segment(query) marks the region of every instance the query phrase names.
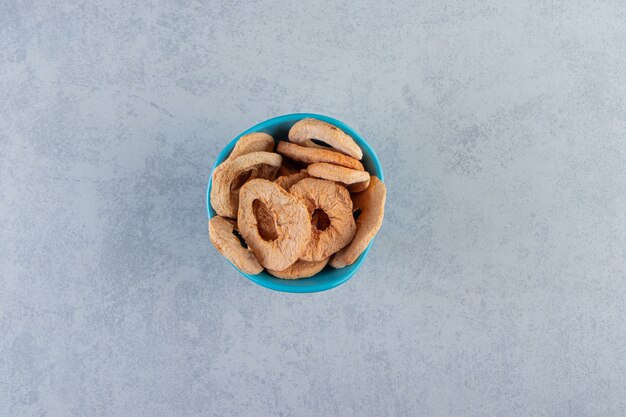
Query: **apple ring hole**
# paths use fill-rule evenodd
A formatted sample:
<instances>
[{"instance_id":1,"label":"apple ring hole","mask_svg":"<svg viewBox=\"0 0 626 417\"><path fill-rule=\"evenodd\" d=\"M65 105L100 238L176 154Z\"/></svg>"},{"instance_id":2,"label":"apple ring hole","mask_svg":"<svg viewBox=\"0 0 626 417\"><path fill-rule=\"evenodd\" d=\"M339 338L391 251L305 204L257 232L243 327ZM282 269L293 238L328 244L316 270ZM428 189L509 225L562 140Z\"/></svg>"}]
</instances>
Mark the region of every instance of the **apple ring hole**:
<instances>
[{"instance_id":1,"label":"apple ring hole","mask_svg":"<svg viewBox=\"0 0 626 417\"><path fill-rule=\"evenodd\" d=\"M263 202L259 199L255 199L252 204L253 213L257 221L257 226L258 232L262 239L266 241L273 241L277 239L278 235L276 230L276 226L274 218L271 212Z\"/></svg>"},{"instance_id":2,"label":"apple ring hole","mask_svg":"<svg viewBox=\"0 0 626 417\"><path fill-rule=\"evenodd\" d=\"M327 229L330 225L330 221L329 217L324 210L318 208L313 211L311 218L311 222L314 227L319 231L323 231Z\"/></svg>"}]
</instances>

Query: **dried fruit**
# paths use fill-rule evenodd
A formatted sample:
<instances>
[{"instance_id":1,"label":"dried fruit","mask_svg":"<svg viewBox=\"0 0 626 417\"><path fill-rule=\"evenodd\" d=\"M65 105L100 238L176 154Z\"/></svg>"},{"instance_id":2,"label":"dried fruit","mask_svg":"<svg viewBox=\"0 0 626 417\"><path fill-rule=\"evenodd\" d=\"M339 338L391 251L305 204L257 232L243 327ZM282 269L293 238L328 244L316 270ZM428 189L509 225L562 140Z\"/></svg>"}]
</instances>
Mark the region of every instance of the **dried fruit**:
<instances>
[{"instance_id":1,"label":"dried fruit","mask_svg":"<svg viewBox=\"0 0 626 417\"><path fill-rule=\"evenodd\" d=\"M352 138L340 129L330 124L317 119L310 118L306 118L295 123L291 128L288 135L290 141L304 146L323 149L329 147L333 148L340 152L350 156L358 160L362 159L363 154L360 148Z\"/></svg>"},{"instance_id":2,"label":"dried fruit","mask_svg":"<svg viewBox=\"0 0 626 417\"><path fill-rule=\"evenodd\" d=\"M212 187L210 197L212 206L218 215L233 218L237 216L237 212L239 195L239 190L246 181L256 178L262 178L271 180L275 179L278 168L282 161L282 157L276 153L262 152L255 152L240 156L232 160L227 160L217 167L214 171L212 181Z\"/></svg>"},{"instance_id":3,"label":"dried fruit","mask_svg":"<svg viewBox=\"0 0 626 417\"><path fill-rule=\"evenodd\" d=\"M310 218L311 237L306 249L300 258L307 261L319 261L329 256L345 246L352 240L356 232L356 225L352 213L352 201L348 192L345 187L330 181L313 178L308 178L300 181L290 188L290 193L304 203L308 211Z\"/></svg>"},{"instance_id":4,"label":"dried fruit","mask_svg":"<svg viewBox=\"0 0 626 417\"><path fill-rule=\"evenodd\" d=\"M276 151L282 155L290 158L294 160L309 164L320 162L324 162L342 166L353 169L363 171L364 167L360 161L354 158L332 150L313 148L307 147L284 141L279 141Z\"/></svg>"},{"instance_id":5,"label":"dried fruit","mask_svg":"<svg viewBox=\"0 0 626 417\"><path fill-rule=\"evenodd\" d=\"M273 181L288 191L289 191L292 186L301 180L309 177L309 176L306 170L299 171L301 172L283 176L280 176Z\"/></svg>"},{"instance_id":6,"label":"dried fruit","mask_svg":"<svg viewBox=\"0 0 626 417\"><path fill-rule=\"evenodd\" d=\"M348 185L347 186L348 191L352 193L358 193L363 191L367 189L370 183L370 179L369 178L365 181Z\"/></svg>"},{"instance_id":7,"label":"dried fruit","mask_svg":"<svg viewBox=\"0 0 626 417\"><path fill-rule=\"evenodd\" d=\"M257 152L269 152L273 151L275 143L273 137L263 132L255 132L242 136L236 143L228 159L232 160L242 155Z\"/></svg>"},{"instance_id":8,"label":"dried fruit","mask_svg":"<svg viewBox=\"0 0 626 417\"><path fill-rule=\"evenodd\" d=\"M267 272L276 277L284 279L297 279L310 277L321 271L327 264L330 258L329 257L319 261L309 261L299 260L297 261L286 269L281 271L269 270Z\"/></svg>"},{"instance_id":9,"label":"dried fruit","mask_svg":"<svg viewBox=\"0 0 626 417\"><path fill-rule=\"evenodd\" d=\"M359 171L339 166L326 163L317 163L309 165L307 172L313 177L339 182L345 185L350 192L359 192L365 190L369 184L370 174L366 171Z\"/></svg>"},{"instance_id":10,"label":"dried fruit","mask_svg":"<svg viewBox=\"0 0 626 417\"><path fill-rule=\"evenodd\" d=\"M288 132L288 141L275 141L271 135L263 132L255 132L241 136L233 148L228 158L214 170L211 181L210 202L217 215L208 222L211 240L219 252L245 274L258 274L265 268L271 274L282 279L297 279L309 277L318 273L329 263L336 269L351 264L361 255L381 226L386 194L385 186L378 178L369 176L361 161L364 153L352 137L337 127L320 120L309 118L297 121Z\"/></svg>"},{"instance_id":11,"label":"dried fruit","mask_svg":"<svg viewBox=\"0 0 626 417\"><path fill-rule=\"evenodd\" d=\"M219 216L215 216L209 222L209 232L211 241L218 251L239 269L245 273L255 275L260 273L263 269L252 251L242 246L239 240L233 232L235 229L235 221Z\"/></svg>"},{"instance_id":12,"label":"dried fruit","mask_svg":"<svg viewBox=\"0 0 626 417\"><path fill-rule=\"evenodd\" d=\"M353 239L350 244L335 254L329 264L335 268L341 268L347 265L351 265L367 247L382 225L386 195L386 186L375 176L371 176L370 184L367 190L353 196L353 211L361 210L361 214L356 221L357 227L357 231Z\"/></svg>"},{"instance_id":13,"label":"dried fruit","mask_svg":"<svg viewBox=\"0 0 626 417\"><path fill-rule=\"evenodd\" d=\"M253 179L244 184L241 188L239 197L238 224L241 234L258 259L260 264L269 269L280 271L286 269L301 257L310 239L311 229L308 212L304 204L277 184L263 179Z\"/></svg>"}]
</instances>

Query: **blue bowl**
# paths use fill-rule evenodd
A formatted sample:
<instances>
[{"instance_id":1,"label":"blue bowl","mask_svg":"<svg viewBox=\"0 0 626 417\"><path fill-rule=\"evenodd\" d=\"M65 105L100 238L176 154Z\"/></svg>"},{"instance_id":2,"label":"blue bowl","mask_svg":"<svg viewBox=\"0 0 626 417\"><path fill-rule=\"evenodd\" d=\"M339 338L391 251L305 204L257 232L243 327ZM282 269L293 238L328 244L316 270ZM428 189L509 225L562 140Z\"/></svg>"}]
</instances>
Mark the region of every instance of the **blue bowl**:
<instances>
[{"instance_id":1,"label":"blue bowl","mask_svg":"<svg viewBox=\"0 0 626 417\"><path fill-rule=\"evenodd\" d=\"M253 132L264 132L270 134L277 140L287 140L289 129L298 121L305 118L315 118L325 121L338 127L353 138L363 151L362 163L367 171L384 181L384 177L380 163L374 151L364 139L355 131L351 127L340 121L327 116L307 113L299 113L280 116L267 120L250 128L236 137L220 152L214 165L212 171L228 157L240 137ZM361 266L371 247L372 242L353 264L340 269L335 269L328 266L312 277L303 279L291 280L285 280L276 278L264 271L256 275L247 274L234 267L244 276L255 283L270 289L278 291L297 293L308 293L328 290L344 283L350 279ZM217 215L210 205L210 196L212 172L211 172L207 189L207 208L209 219Z\"/></svg>"}]
</instances>

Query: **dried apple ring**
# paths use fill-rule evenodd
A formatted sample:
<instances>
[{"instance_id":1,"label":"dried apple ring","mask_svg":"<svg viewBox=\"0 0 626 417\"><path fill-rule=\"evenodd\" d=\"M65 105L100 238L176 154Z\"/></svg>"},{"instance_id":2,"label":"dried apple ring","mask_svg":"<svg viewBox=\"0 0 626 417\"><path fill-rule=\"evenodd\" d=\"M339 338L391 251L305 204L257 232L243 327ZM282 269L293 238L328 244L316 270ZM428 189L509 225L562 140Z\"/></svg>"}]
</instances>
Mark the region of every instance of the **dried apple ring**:
<instances>
[{"instance_id":1,"label":"dried apple ring","mask_svg":"<svg viewBox=\"0 0 626 417\"><path fill-rule=\"evenodd\" d=\"M305 205L277 184L263 179L253 179L244 184L241 188L239 197L238 224L240 233L254 253L262 266L269 269L280 271L286 269L300 258L307 246L311 233L311 227L308 213Z\"/></svg>"},{"instance_id":2,"label":"dried apple ring","mask_svg":"<svg viewBox=\"0 0 626 417\"><path fill-rule=\"evenodd\" d=\"M303 202L307 209L310 219L311 238L305 250L300 259L308 261L319 261L333 254L348 244L356 234L356 226L352 212L352 201L346 188L334 182L313 178L308 178L300 181L290 188L290 193Z\"/></svg>"},{"instance_id":3,"label":"dried apple ring","mask_svg":"<svg viewBox=\"0 0 626 417\"><path fill-rule=\"evenodd\" d=\"M313 148L302 146L297 144L284 141L280 141L277 146L276 152L284 156L303 163L308 164L323 162L334 164L357 170L363 171L364 167L360 161L354 158L332 150Z\"/></svg>"},{"instance_id":4,"label":"dried apple ring","mask_svg":"<svg viewBox=\"0 0 626 417\"><path fill-rule=\"evenodd\" d=\"M360 171L326 163L317 163L309 165L307 172L313 177L339 182L345 185L350 192L359 192L368 188L370 177L368 171Z\"/></svg>"},{"instance_id":5,"label":"dried apple ring","mask_svg":"<svg viewBox=\"0 0 626 417\"><path fill-rule=\"evenodd\" d=\"M382 225L384 214L384 209L386 197L386 188L383 182L379 180L376 176L371 176L370 184L367 190L353 196L353 211L362 210L356 221L357 231L353 239L349 245L337 252L331 260L330 265L335 268L341 268L354 263L359 256L367 247Z\"/></svg>"},{"instance_id":6,"label":"dried apple ring","mask_svg":"<svg viewBox=\"0 0 626 417\"><path fill-rule=\"evenodd\" d=\"M277 171L281 164L282 157L276 153L264 152L255 152L253 153L245 154L234 159L225 161L214 170L212 182L212 187L210 195L212 206L218 215L226 217L235 218L237 214L239 191L243 184L250 179L259 178L267 179L271 180L275 179Z\"/></svg>"},{"instance_id":7,"label":"dried apple ring","mask_svg":"<svg viewBox=\"0 0 626 417\"><path fill-rule=\"evenodd\" d=\"M330 147L336 150L359 160L363 158L363 153L360 147L356 144L355 140L337 127L317 119L310 118L306 118L295 123L291 128L288 135L289 141L294 143L313 148L318 148L322 149Z\"/></svg>"},{"instance_id":8,"label":"dried apple ring","mask_svg":"<svg viewBox=\"0 0 626 417\"><path fill-rule=\"evenodd\" d=\"M232 160L242 155L257 152L272 152L275 144L273 137L267 133L261 132L255 132L243 136L238 140L229 157L228 160Z\"/></svg>"},{"instance_id":9,"label":"dried apple ring","mask_svg":"<svg viewBox=\"0 0 626 417\"><path fill-rule=\"evenodd\" d=\"M255 275L260 273L263 269L252 251L242 245L239 240L233 232L235 229L235 221L219 216L215 216L209 222L209 232L211 241L218 251L239 269L245 273Z\"/></svg>"}]
</instances>

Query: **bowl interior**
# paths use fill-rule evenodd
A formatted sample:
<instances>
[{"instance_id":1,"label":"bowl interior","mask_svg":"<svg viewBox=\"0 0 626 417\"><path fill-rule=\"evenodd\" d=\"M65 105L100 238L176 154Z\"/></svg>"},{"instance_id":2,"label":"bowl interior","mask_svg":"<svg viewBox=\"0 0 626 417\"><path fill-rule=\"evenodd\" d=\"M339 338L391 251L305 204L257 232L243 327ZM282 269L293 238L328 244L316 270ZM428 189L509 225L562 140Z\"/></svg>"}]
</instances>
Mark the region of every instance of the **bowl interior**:
<instances>
[{"instance_id":1,"label":"bowl interior","mask_svg":"<svg viewBox=\"0 0 626 417\"><path fill-rule=\"evenodd\" d=\"M362 162L367 171L384 181L383 173L377 156L368 144L351 128L342 122L327 116L307 113L300 113L281 116L270 119L252 127L239 135L228 144L219 154L212 170L229 156L238 139L243 135L254 132L264 132L270 134L277 140L287 140L288 130L299 120L310 117L322 120L337 126L353 138L363 151L363 157ZM274 290L297 293L322 291L336 287L351 278L361 265L371 247L372 241L369 246L352 265L337 270L328 266L313 277L295 280L286 280L276 278L264 271L256 275L246 274L236 268L240 273L255 283ZM210 203L211 177L210 175L207 193L207 207L209 219L216 215Z\"/></svg>"}]
</instances>

